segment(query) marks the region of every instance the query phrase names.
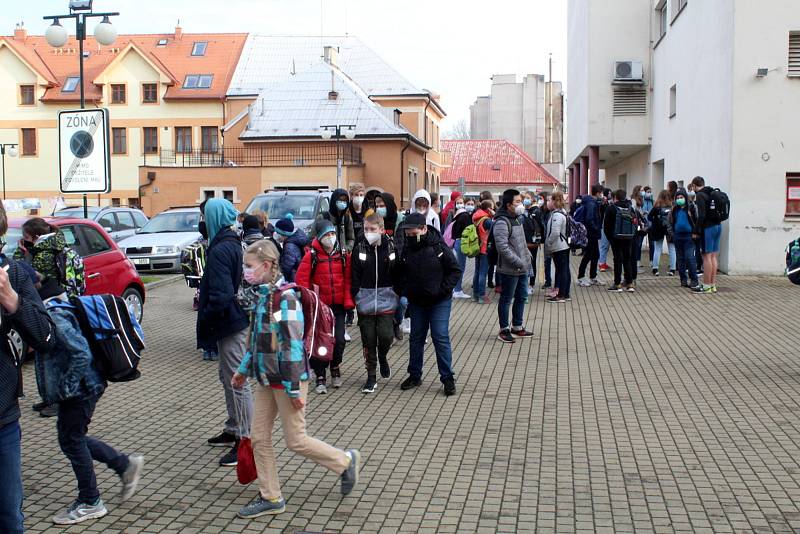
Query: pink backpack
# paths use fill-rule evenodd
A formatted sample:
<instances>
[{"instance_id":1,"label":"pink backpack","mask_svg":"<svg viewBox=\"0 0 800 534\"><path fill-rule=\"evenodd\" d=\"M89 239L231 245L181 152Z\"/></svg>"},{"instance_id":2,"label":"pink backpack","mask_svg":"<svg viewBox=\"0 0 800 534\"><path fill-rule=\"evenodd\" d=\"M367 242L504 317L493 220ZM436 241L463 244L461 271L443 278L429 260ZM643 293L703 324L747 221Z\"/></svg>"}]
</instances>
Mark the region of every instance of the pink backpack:
<instances>
[{"instance_id":1,"label":"pink backpack","mask_svg":"<svg viewBox=\"0 0 800 534\"><path fill-rule=\"evenodd\" d=\"M451 222L445 229L443 234L443 238L447 246L452 249L454 247L455 241L452 236L452 231L454 223L455 222Z\"/></svg>"}]
</instances>

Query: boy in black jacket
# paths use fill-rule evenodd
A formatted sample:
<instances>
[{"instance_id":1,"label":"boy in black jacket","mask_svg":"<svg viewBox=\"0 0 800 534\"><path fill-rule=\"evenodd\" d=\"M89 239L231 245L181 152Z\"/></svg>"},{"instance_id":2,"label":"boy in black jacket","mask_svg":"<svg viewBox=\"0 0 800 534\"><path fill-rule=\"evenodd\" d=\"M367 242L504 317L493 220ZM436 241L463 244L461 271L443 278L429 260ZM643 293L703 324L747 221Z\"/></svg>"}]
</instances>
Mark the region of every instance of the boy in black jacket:
<instances>
[{"instance_id":1,"label":"boy in black jacket","mask_svg":"<svg viewBox=\"0 0 800 534\"><path fill-rule=\"evenodd\" d=\"M387 355L394 338L394 329L393 318L398 302L398 297L393 288L393 274L396 257L393 241L385 235L383 218L376 214L371 214L364 219L363 232L354 249L352 256L352 279L351 290L359 318L358 325L360 330L367 375L367 381L362 388L362 394L374 393L377 385L376 374L378 362L380 363L380 373L382 378L389 379L391 375Z\"/></svg>"}]
</instances>

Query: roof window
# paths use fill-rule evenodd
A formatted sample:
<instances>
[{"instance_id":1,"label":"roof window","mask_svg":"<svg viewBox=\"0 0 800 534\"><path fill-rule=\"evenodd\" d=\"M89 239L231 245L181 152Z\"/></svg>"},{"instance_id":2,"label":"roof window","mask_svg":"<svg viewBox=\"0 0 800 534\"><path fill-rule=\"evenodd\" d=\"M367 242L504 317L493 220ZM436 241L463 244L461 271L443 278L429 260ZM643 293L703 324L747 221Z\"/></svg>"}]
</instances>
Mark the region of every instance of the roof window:
<instances>
[{"instance_id":1,"label":"roof window","mask_svg":"<svg viewBox=\"0 0 800 534\"><path fill-rule=\"evenodd\" d=\"M69 76L66 80L64 85L62 89L62 93L70 93L75 92L76 89L80 80L80 78L76 76Z\"/></svg>"},{"instance_id":2,"label":"roof window","mask_svg":"<svg viewBox=\"0 0 800 534\"><path fill-rule=\"evenodd\" d=\"M168 42L169 41L165 38L161 38L157 43L157 46L162 47L166 46Z\"/></svg>"},{"instance_id":3,"label":"roof window","mask_svg":"<svg viewBox=\"0 0 800 534\"><path fill-rule=\"evenodd\" d=\"M211 87L213 80L213 75L209 74L190 74L185 77L183 88L186 89L207 89Z\"/></svg>"},{"instance_id":4,"label":"roof window","mask_svg":"<svg viewBox=\"0 0 800 534\"><path fill-rule=\"evenodd\" d=\"M199 42L194 42L191 55L194 56L205 56L208 43L207 41L197 41Z\"/></svg>"}]
</instances>

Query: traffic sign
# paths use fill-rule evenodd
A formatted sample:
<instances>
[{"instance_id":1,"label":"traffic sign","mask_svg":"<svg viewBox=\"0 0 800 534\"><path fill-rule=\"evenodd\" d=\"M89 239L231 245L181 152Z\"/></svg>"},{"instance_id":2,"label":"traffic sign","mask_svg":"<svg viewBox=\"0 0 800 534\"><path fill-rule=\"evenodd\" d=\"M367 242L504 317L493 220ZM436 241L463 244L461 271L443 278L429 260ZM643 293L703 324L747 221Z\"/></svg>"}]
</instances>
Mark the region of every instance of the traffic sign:
<instances>
[{"instance_id":1,"label":"traffic sign","mask_svg":"<svg viewBox=\"0 0 800 534\"><path fill-rule=\"evenodd\" d=\"M63 111L58 113L59 131L59 148L60 192L65 193L107 193L111 191L108 110L104 108Z\"/></svg>"}]
</instances>

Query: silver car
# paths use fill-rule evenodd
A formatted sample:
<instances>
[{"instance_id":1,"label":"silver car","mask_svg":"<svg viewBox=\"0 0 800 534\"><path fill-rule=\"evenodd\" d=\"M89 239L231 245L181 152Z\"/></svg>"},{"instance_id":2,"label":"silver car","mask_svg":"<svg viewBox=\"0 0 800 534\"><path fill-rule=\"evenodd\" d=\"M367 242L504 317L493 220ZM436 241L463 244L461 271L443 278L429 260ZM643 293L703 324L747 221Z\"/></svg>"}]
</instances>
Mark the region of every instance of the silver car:
<instances>
[{"instance_id":1,"label":"silver car","mask_svg":"<svg viewBox=\"0 0 800 534\"><path fill-rule=\"evenodd\" d=\"M136 208L124 207L88 207L88 219L95 221L110 235L115 242L119 242L123 239L133 235L148 222L148 219L142 211ZM83 207L70 207L57 211L52 215L55 217L84 218Z\"/></svg>"},{"instance_id":2,"label":"silver car","mask_svg":"<svg viewBox=\"0 0 800 534\"><path fill-rule=\"evenodd\" d=\"M173 208L160 213L155 216L133 236L123 240L118 244L139 271L174 272L181 272L181 250L203 238L198 231L200 219L200 210L196 207L191 208Z\"/></svg>"}]
</instances>

